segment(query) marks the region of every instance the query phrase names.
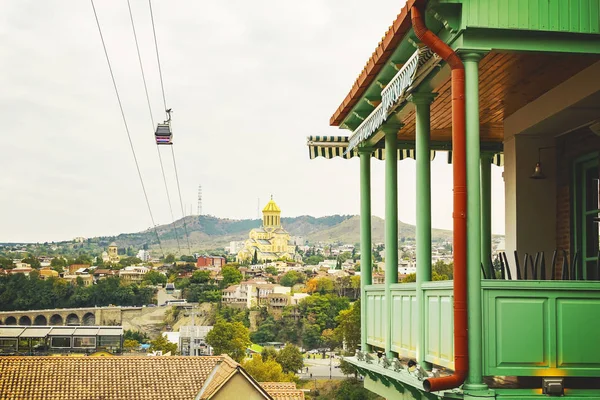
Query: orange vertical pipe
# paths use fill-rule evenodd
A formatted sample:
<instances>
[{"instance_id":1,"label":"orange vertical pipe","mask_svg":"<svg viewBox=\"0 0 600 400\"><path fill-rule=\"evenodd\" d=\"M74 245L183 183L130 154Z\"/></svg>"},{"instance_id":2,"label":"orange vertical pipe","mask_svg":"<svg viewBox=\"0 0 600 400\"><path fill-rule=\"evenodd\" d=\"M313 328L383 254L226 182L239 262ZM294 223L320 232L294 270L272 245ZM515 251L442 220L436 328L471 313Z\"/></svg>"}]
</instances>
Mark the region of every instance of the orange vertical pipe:
<instances>
[{"instance_id":1,"label":"orange vertical pipe","mask_svg":"<svg viewBox=\"0 0 600 400\"><path fill-rule=\"evenodd\" d=\"M453 216L454 298L454 352L455 370L453 374L448 376L424 380L424 387L426 391L439 391L458 387L465 381L469 367L468 360L467 287L466 260L467 239L466 212L467 208L466 177L466 134L465 99L465 75L464 66L458 55L451 48L432 32L426 26L419 10L414 5L411 9L411 17L413 29L417 37L434 52L447 62L451 68L452 114L453 185Z\"/></svg>"}]
</instances>

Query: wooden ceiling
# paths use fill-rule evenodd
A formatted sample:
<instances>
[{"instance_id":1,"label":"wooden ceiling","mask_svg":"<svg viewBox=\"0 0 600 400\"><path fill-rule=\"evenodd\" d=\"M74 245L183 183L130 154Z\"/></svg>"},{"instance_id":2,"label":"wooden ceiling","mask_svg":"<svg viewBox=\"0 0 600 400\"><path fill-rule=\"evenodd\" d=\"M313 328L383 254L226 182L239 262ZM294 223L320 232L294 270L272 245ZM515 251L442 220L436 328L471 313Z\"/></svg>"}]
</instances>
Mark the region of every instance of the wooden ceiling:
<instances>
[{"instance_id":1,"label":"wooden ceiling","mask_svg":"<svg viewBox=\"0 0 600 400\"><path fill-rule=\"evenodd\" d=\"M566 54L530 53L510 53L490 52L480 62L480 78L479 82L481 138L481 142L502 142L504 137L503 124L504 119L557 85L599 60L598 56ZM431 107L431 140L444 142L451 140L451 102L450 77L434 90L438 95ZM403 119L404 126L398 133L399 140L408 141L415 140L415 117L413 108Z\"/></svg>"}]
</instances>

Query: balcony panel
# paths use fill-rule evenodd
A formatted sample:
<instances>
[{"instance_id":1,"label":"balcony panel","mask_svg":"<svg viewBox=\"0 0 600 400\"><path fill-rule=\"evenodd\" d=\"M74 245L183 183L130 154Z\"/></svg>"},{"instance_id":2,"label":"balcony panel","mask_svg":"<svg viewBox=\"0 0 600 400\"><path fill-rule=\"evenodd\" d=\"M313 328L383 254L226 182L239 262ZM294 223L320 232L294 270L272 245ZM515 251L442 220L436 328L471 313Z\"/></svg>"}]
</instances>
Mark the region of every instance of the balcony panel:
<instances>
[{"instance_id":1,"label":"balcony panel","mask_svg":"<svg viewBox=\"0 0 600 400\"><path fill-rule=\"evenodd\" d=\"M453 281L441 281L439 282L428 282L423 285L424 293L424 313L426 334L425 353L425 360L434 364L446 367L450 369L454 369L453 317Z\"/></svg>"},{"instance_id":2,"label":"balcony panel","mask_svg":"<svg viewBox=\"0 0 600 400\"><path fill-rule=\"evenodd\" d=\"M366 287L367 313L367 343L374 346L383 348L385 345L385 338L387 322L385 294L385 289L383 285L372 285Z\"/></svg>"},{"instance_id":3,"label":"balcony panel","mask_svg":"<svg viewBox=\"0 0 600 400\"><path fill-rule=\"evenodd\" d=\"M396 352L402 357L415 358L418 344L418 331L419 324L417 308L416 288L415 284L401 284L397 285L392 285L391 293L392 297L392 350Z\"/></svg>"},{"instance_id":4,"label":"balcony panel","mask_svg":"<svg viewBox=\"0 0 600 400\"><path fill-rule=\"evenodd\" d=\"M578 281L483 281L484 365L484 375L529 376L600 376L600 348L597 344L600 332L600 282Z\"/></svg>"}]
</instances>

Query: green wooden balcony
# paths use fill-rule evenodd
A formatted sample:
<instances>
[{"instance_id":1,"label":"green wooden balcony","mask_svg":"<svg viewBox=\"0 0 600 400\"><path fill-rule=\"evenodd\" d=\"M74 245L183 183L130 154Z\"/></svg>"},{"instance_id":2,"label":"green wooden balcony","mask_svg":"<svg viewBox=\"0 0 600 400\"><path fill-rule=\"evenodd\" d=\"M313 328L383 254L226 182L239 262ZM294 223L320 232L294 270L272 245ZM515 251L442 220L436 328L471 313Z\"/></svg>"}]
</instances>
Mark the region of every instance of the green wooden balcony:
<instances>
[{"instance_id":1,"label":"green wooden balcony","mask_svg":"<svg viewBox=\"0 0 600 400\"><path fill-rule=\"evenodd\" d=\"M482 280L482 336L483 350L482 368L484 376L559 377L600 377L600 281L522 281ZM423 349L423 359L431 364L450 370L454 369L453 316L453 281L439 281L423 283L423 315L419 317L419 310L416 284L412 283L391 285L391 314L387 314L384 285L370 285L366 287L367 326L365 334L367 343L377 349L384 349L388 330L391 337L391 348L395 355L401 359L418 360L418 352L421 347L420 338L424 338ZM398 381L393 384L420 387L419 380L410 375L406 380L406 371L395 371L390 368L382 379L389 381L396 373ZM364 363L353 358L349 359L362 369L381 376L382 365Z\"/></svg>"}]
</instances>

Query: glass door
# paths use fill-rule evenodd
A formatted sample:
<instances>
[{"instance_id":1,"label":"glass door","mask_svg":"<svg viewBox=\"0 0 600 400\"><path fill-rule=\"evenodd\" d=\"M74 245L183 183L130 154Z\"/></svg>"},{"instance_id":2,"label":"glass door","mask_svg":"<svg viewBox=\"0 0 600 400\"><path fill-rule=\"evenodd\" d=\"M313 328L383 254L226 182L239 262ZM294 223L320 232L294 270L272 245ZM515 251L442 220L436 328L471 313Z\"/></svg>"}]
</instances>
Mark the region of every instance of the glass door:
<instances>
[{"instance_id":1,"label":"glass door","mask_svg":"<svg viewBox=\"0 0 600 400\"><path fill-rule=\"evenodd\" d=\"M599 280L600 232L600 183L598 153L593 153L576 161L574 166L573 193L572 199L573 203L573 217L574 224L573 228L575 248L573 250L577 252L578 260L575 266L575 279L582 280Z\"/></svg>"}]
</instances>

